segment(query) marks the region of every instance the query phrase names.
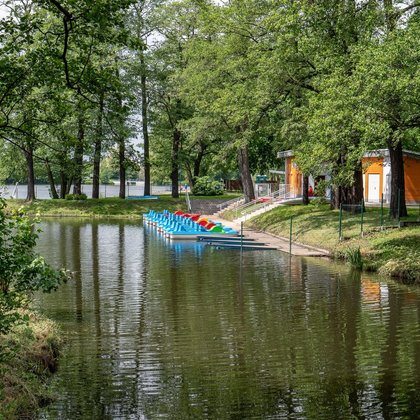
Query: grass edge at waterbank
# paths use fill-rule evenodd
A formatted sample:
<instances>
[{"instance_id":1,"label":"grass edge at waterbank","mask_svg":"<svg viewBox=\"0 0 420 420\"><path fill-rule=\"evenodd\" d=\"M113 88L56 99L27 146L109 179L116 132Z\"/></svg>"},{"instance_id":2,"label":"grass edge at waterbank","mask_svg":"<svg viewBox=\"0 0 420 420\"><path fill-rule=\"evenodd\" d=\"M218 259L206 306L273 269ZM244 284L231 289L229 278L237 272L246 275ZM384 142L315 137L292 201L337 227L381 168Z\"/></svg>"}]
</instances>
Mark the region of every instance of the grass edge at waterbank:
<instances>
[{"instance_id":1,"label":"grass edge at waterbank","mask_svg":"<svg viewBox=\"0 0 420 420\"><path fill-rule=\"evenodd\" d=\"M338 210L331 210L329 205L321 205L308 205L280 206L270 211L251 219L245 223L245 227L266 232L276 236L288 239L290 235L290 222L292 218L292 241L299 243L322 248L328 250L334 258L346 260L353 265L365 270L396 278L404 282L420 284L420 225L398 228L396 223L380 213L380 209L374 208L368 208L365 214L343 215L341 222L341 230L342 241L339 240L340 223ZM408 220L414 221L419 219L418 209L410 209ZM378 228L381 222L386 226L382 229ZM380 217L386 218L384 222Z\"/></svg>"},{"instance_id":2,"label":"grass edge at waterbank","mask_svg":"<svg viewBox=\"0 0 420 420\"><path fill-rule=\"evenodd\" d=\"M395 221L385 220L386 229L378 230L380 217L378 208L368 208L363 221L363 237L360 228L361 215L342 215L343 241L338 241L339 212L324 204L311 204L307 205L281 206L245 222L248 228L263 232L288 240L290 229L290 218L293 217L293 243L324 249L338 259L344 259L355 265L363 265L364 270L378 272L383 275L399 278L403 281L420 283L420 226L405 227L400 229L396 228ZM28 214L42 217L86 217L94 219L120 218L140 219L142 214L150 210L161 211L165 209L171 211L187 209L184 197L177 199L167 196L163 196L156 200L122 200L117 198L79 201L57 200L39 200L29 203L19 200L7 200L9 210L23 207ZM419 209L410 209L410 220L419 220ZM231 220L232 214L223 214L224 219Z\"/></svg>"},{"instance_id":3,"label":"grass edge at waterbank","mask_svg":"<svg viewBox=\"0 0 420 420\"><path fill-rule=\"evenodd\" d=\"M173 211L186 208L185 198L174 199L170 197L164 196L156 200L139 200L133 199L127 200L116 198L111 198L80 200L66 200L62 199L54 200L35 200L32 202L26 202L23 200L7 200L7 208L11 210L21 209L27 214L31 216L48 217L75 217L104 218L140 218L142 214L147 212L151 209L157 211L161 211L165 209Z\"/></svg>"},{"instance_id":4,"label":"grass edge at waterbank","mask_svg":"<svg viewBox=\"0 0 420 420\"><path fill-rule=\"evenodd\" d=\"M33 418L39 409L51 402L54 397L49 390L49 383L52 375L57 369L58 358L63 344L61 332L56 323L33 311L24 311L29 318L27 323L16 326L7 335L0 335L0 419L25 418Z\"/></svg>"}]
</instances>

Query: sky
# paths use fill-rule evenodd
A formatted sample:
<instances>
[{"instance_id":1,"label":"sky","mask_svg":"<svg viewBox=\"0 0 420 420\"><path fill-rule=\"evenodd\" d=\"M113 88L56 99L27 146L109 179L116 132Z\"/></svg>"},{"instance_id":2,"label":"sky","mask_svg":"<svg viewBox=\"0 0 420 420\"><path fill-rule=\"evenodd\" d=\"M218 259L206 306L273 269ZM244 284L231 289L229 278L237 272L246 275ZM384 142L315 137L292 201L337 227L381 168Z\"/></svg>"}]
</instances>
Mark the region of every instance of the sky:
<instances>
[{"instance_id":1,"label":"sky","mask_svg":"<svg viewBox=\"0 0 420 420\"><path fill-rule=\"evenodd\" d=\"M5 7L2 5L0 5L0 18L3 18L6 14L7 13Z\"/></svg>"}]
</instances>

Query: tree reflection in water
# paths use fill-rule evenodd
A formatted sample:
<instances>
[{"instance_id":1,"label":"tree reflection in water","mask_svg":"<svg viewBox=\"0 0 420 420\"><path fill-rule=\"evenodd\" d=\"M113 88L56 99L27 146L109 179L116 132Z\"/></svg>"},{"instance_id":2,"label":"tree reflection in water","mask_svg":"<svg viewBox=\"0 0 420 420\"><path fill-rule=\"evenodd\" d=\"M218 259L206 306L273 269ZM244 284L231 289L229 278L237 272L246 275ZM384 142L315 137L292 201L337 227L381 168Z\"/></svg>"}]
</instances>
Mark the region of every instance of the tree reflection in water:
<instances>
[{"instance_id":1,"label":"tree reflection in water","mask_svg":"<svg viewBox=\"0 0 420 420\"><path fill-rule=\"evenodd\" d=\"M38 302L48 315L62 323L68 344L55 382L58 398L42 415L47 418L154 418L159 415L171 418L335 418L360 418L420 417L420 406L415 395L420 385L420 346L419 331L420 295L418 290L355 272L346 267L321 260L292 258L277 252L240 252L214 249L199 243L170 243L153 231L136 222L91 223L67 220L63 222L44 222L38 250L58 266L64 263L76 273L75 280L50 296L40 296Z\"/></svg>"}]
</instances>

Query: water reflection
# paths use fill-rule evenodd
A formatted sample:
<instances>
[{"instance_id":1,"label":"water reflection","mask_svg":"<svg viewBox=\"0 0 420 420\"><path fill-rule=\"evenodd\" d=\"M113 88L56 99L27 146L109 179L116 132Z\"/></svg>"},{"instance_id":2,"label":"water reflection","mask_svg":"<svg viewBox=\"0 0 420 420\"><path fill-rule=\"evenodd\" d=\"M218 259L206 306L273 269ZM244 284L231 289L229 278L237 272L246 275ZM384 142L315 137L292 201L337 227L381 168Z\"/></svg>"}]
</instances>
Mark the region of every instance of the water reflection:
<instances>
[{"instance_id":1,"label":"water reflection","mask_svg":"<svg viewBox=\"0 0 420 420\"><path fill-rule=\"evenodd\" d=\"M373 418L420 417L420 407L416 397L420 384L420 295L418 290L385 282L324 261L288 257L276 252L245 252L212 249L200 243L166 241L153 230L133 222L93 223L66 221L44 223L39 249L53 264L64 264L75 273L75 279L51 296L41 296L38 302L40 307L63 325L68 343L55 383L58 399L42 416L46 418L152 418L159 416L171 418Z\"/></svg>"}]
</instances>

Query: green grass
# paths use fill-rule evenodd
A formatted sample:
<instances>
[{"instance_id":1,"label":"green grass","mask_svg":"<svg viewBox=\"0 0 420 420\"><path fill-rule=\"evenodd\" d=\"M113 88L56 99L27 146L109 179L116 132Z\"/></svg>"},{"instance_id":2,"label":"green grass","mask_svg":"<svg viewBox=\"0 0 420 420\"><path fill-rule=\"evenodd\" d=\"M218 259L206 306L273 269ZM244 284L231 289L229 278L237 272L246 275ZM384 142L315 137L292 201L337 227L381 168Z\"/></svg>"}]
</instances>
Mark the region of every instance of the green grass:
<instances>
[{"instance_id":1,"label":"green grass","mask_svg":"<svg viewBox=\"0 0 420 420\"><path fill-rule=\"evenodd\" d=\"M250 227L288 238L290 231L290 218L293 217L293 241L326 249L338 257L349 260L348 256L360 248L364 269L378 272L412 282L420 282L420 226L397 229L397 222L385 216L383 224L388 227L381 232L380 227L380 208L368 208L363 217L363 237L361 233L361 214L344 213L342 223L342 235L344 240L339 241L339 210L330 210L329 205L297 205L295 206L282 206L254 218L246 223ZM403 220L418 220L418 209L409 209L409 216Z\"/></svg>"},{"instance_id":2,"label":"green grass","mask_svg":"<svg viewBox=\"0 0 420 420\"><path fill-rule=\"evenodd\" d=\"M28 214L33 215L39 214L42 217L84 217L127 218L136 218L150 210L161 211L165 209L172 211L180 209L186 211L186 205L185 196L175 199L168 195L162 195L156 200L126 199L112 198L90 199L77 201L60 199L58 200L38 200L28 203L23 200L7 200L7 205L9 209L16 209L23 207ZM200 199L223 199L227 201L238 196L233 194L227 194L222 196L206 197L202 196L190 197L191 200Z\"/></svg>"},{"instance_id":3,"label":"green grass","mask_svg":"<svg viewBox=\"0 0 420 420\"><path fill-rule=\"evenodd\" d=\"M157 211L161 211L165 209L172 211L179 209L186 209L185 198L174 199L168 196L163 196L156 200L145 200L129 199L125 200L117 198L90 199L80 201L62 200L36 200L31 203L27 203L22 200L7 200L7 207L14 210L22 206L28 214L33 215L38 214L42 217L48 216L65 217L119 217L123 218L138 217L151 209Z\"/></svg>"},{"instance_id":4,"label":"green grass","mask_svg":"<svg viewBox=\"0 0 420 420\"><path fill-rule=\"evenodd\" d=\"M62 345L59 331L55 323L32 312L27 312L30 319L28 324L17 326L8 335L0 335L0 419L25 418L34 418L36 411L51 401L52 397L49 392L48 383L52 373L56 370L57 359Z\"/></svg>"}]
</instances>

